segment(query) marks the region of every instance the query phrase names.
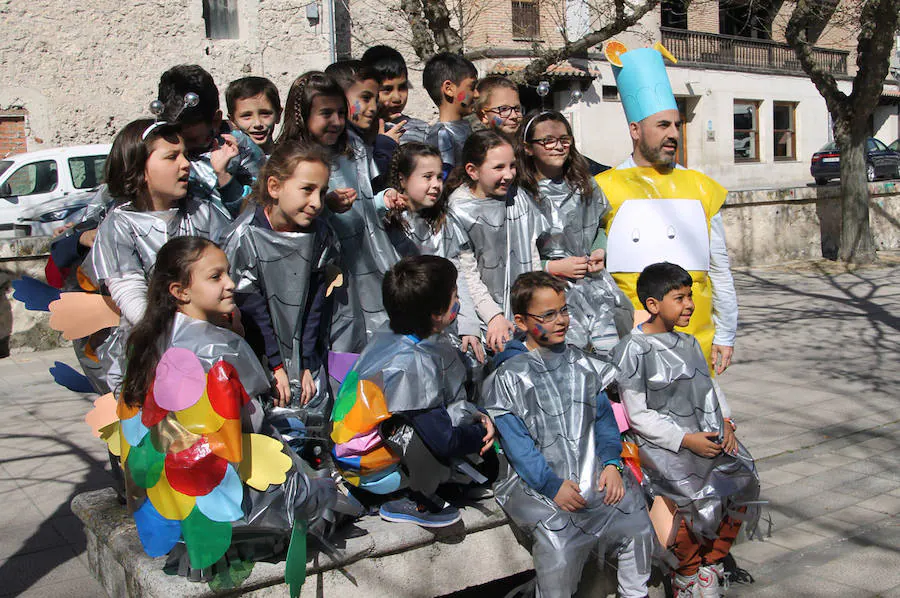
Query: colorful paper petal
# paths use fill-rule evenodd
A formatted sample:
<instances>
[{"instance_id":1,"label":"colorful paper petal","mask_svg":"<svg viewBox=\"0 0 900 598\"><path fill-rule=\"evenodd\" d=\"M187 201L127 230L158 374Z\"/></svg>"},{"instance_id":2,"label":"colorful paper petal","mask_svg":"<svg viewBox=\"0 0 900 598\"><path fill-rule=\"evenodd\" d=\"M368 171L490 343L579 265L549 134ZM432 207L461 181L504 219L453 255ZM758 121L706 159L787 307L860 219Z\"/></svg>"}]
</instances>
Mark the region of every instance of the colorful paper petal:
<instances>
[{"instance_id":1,"label":"colorful paper petal","mask_svg":"<svg viewBox=\"0 0 900 598\"><path fill-rule=\"evenodd\" d=\"M11 284L14 290L13 294L13 298L19 300L25 304L26 309L33 311L49 311L49 305L60 298L60 294L59 290L39 280L27 276L23 276L19 279L13 280Z\"/></svg>"},{"instance_id":2,"label":"colorful paper petal","mask_svg":"<svg viewBox=\"0 0 900 598\"><path fill-rule=\"evenodd\" d=\"M101 437L100 430L118 421L119 419L116 410L116 401L110 392L96 399L93 403L93 409L86 414L85 418L85 422L90 426L95 437Z\"/></svg>"},{"instance_id":3,"label":"colorful paper petal","mask_svg":"<svg viewBox=\"0 0 900 598\"><path fill-rule=\"evenodd\" d=\"M172 347L165 352L157 365L154 389L156 404L161 407L170 411L180 411L196 403L203 394L206 384L206 375L201 363L194 353L187 349Z\"/></svg>"},{"instance_id":4,"label":"colorful paper petal","mask_svg":"<svg viewBox=\"0 0 900 598\"><path fill-rule=\"evenodd\" d=\"M149 435L145 435L139 444L132 447L125 463L132 480L140 487L148 489L156 485L162 472L165 461L165 455L159 452L154 448Z\"/></svg>"},{"instance_id":5,"label":"colorful paper petal","mask_svg":"<svg viewBox=\"0 0 900 598\"><path fill-rule=\"evenodd\" d=\"M232 532L232 524L228 522L217 522L208 518L196 508L181 523L182 533L188 552L191 567L199 569L209 567L216 563L225 553L231 544Z\"/></svg>"},{"instance_id":6,"label":"colorful paper petal","mask_svg":"<svg viewBox=\"0 0 900 598\"><path fill-rule=\"evenodd\" d=\"M295 519L285 564L285 583L289 585L289 593L291 598L298 598L306 577L307 543L307 534L308 524L306 520Z\"/></svg>"},{"instance_id":7,"label":"colorful paper petal","mask_svg":"<svg viewBox=\"0 0 900 598\"><path fill-rule=\"evenodd\" d=\"M95 392L93 387L87 377L70 366L60 361L55 361L53 366L48 370L56 383L74 392L81 393L91 393Z\"/></svg>"},{"instance_id":8,"label":"colorful paper petal","mask_svg":"<svg viewBox=\"0 0 900 598\"><path fill-rule=\"evenodd\" d=\"M68 292L60 295L57 300L51 303L48 310L51 314L49 323L52 329L62 332L64 337L68 340L83 338L101 330L118 326L120 322L120 315L117 307L110 297L92 293Z\"/></svg>"},{"instance_id":9,"label":"colorful paper petal","mask_svg":"<svg viewBox=\"0 0 900 598\"><path fill-rule=\"evenodd\" d=\"M212 408L222 417L228 419L240 419L242 406L249 402L249 397L244 389L234 366L224 360L220 360L210 369L207 379L207 395Z\"/></svg>"},{"instance_id":10,"label":"colorful paper petal","mask_svg":"<svg viewBox=\"0 0 900 598\"><path fill-rule=\"evenodd\" d=\"M290 457L282 452L283 444L279 441L271 437L258 434L243 434L244 458L241 462L239 468L240 477L245 483L258 490L265 491L270 484L278 485L283 483L286 479L286 473L291 467L293 463Z\"/></svg>"},{"instance_id":11,"label":"colorful paper petal","mask_svg":"<svg viewBox=\"0 0 900 598\"><path fill-rule=\"evenodd\" d=\"M218 431L226 420L214 410L207 396L206 390L196 403L191 406L176 412L174 417L188 430L196 434L209 434Z\"/></svg>"},{"instance_id":12,"label":"colorful paper petal","mask_svg":"<svg viewBox=\"0 0 900 598\"><path fill-rule=\"evenodd\" d=\"M141 408L137 406L129 406L120 395L117 401L116 413L119 420L125 420L139 414Z\"/></svg>"},{"instance_id":13,"label":"colorful paper petal","mask_svg":"<svg viewBox=\"0 0 900 598\"><path fill-rule=\"evenodd\" d=\"M181 520L187 517L195 507L195 498L184 494L173 489L166 478L166 472L164 468L156 485L147 490L147 495L150 501L152 501L157 511L165 518L175 520Z\"/></svg>"},{"instance_id":14,"label":"colorful paper petal","mask_svg":"<svg viewBox=\"0 0 900 598\"><path fill-rule=\"evenodd\" d=\"M157 557L165 555L171 550L181 537L181 522L176 520L169 520L162 516L154 507L151 501L147 500L133 514L139 537L146 553L151 557Z\"/></svg>"},{"instance_id":15,"label":"colorful paper petal","mask_svg":"<svg viewBox=\"0 0 900 598\"><path fill-rule=\"evenodd\" d=\"M226 419L220 429L216 432L207 435L207 439L211 447L214 454L232 463L238 464L243 459L243 439L241 421L232 419Z\"/></svg>"},{"instance_id":16,"label":"colorful paper petal","mask_svg":"<svg viewBox=\"0 0 900 598\"><path fill-rule=\"evenodd\" d=\"M108 449L114 456L121 457L122 442L120 432L120 426L118 421L115 422L104 427L99 430L99 437L108 444Z\"/></svg>"},{"instance_id":17,"label":"colorful paper petal","mask_svg":"<svg viewBox=\"0 0 900 598\"><path fill-rule=\"evenodd\" d=\"M138 414L128 419L120 420L121 432L124 437L132 447L137 446L142 440L149 430L141 421L140 412Z\"/></svg>"},{"instance_id":18,"label":"colorful paper petal","mask_svg":"<svg viewBox=\"0 0 900 598\"><path fill-rule=\"evenodd\" d=\"M212 491L223 479L228 466L227 461L215 455L206 439L202 439L187 449L176 453L168 453L165 458L165 470L168 481L175 490L189 496L203 496Z\"/></svg>"},{"instance_id":19,"label":"colorful paper petal","mask_svg":"<svg viewBox=\"0 0 900 598\"><path fill-rule=\"evenodd\" d=\"M332 435L334 443L345 443L357 435L367 433L376 427L379 422L389 419L391 415L387 408L383 392L377 384L369 380L363 380L359 384L355 403L340 422L341 426L335 425Z\"/></svg>"},{"instance_id":20,"label":"colorful paper petal","mask_svg":"<svg viewBox=\"0 0 900 598\"><path fill-rule=\"evenodd\" d=\"M353 367L358 359L359 354L353 353L329 352L328 357L328 372L330 376L340 383L343 382L347 375Z\"/></svg>"},{"instance_id":21,"label":"colorful paper petal","mask_svg":"<svg viewBox=\"0 0 900 598\"><path fill-rule=\"evenodd\" d=\"M151 439L158 451L165 454L172 453L176 453L188 449L202 439L202 437L189 431L176 419L175 414L170 412L155 426L151 428L150 433Z\"/></svg>"},{"instance_id":22,"label":"colorful paper petal","mask_svg":"<svg viewBox=\"0 0 900 598\"><path fill-rule=\"evenodd\" d=\"M225 522L233 522L243 517L242 503L243 499L243 485L234 467L228 466L224 477L221 483L205 496L198 496L196 500L196 506L205 516L214 521Z\"/></svg>"},{"instance_id":23,"label":"colorful paper petal","mask_svg":"<svg viewBox=\"0 0 900 598\"><path fill-rule=\"evenodd\" d=\"M358 379L358 371L351 371L344 380L340 387L333 409L332 420L335 422L340 422L353 406L356 400L356 395Z\"/></svg>"},{"instance_id":24,"label":"colorful paper petal","mask_svg":"<svg viewBox=\"0 0 900 598\"><path fill-rule=\"evenodd\" d=\"M145 396L144 402L142 406L142 422L145 426L150 427L157 425L169 412L169 411L158 406L155 399L154 390L154 382L151 382L150 386Z\"/></svg>"}]
</instances>

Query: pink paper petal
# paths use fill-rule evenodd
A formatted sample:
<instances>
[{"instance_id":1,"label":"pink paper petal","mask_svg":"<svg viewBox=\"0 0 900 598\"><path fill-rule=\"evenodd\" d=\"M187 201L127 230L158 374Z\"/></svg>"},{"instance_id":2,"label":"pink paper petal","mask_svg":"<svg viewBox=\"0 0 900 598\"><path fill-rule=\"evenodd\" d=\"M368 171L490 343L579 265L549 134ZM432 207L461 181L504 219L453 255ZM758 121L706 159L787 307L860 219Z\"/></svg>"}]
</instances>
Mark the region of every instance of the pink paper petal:
<instances>
[{"instance_id":1,"label":"pink paper petal","mask_svg":"<svg viewBox=\"0 0 900 598\"><path fill-rule=\"evenodd\" d=\"M169 411L178 411L194 405L200 398L205 390L206 378L204 368L192 351L176 347L169 349L164 353L157 366L154 384L154 397L158 406Z\"/></svg>"},{"instance_id":2,"label":"pink paper petal","mask_svg":"<svg viewBox=\"0 0 900 598\"><path fill-rule=\"evenodd\" d=\"M621 403L617 403L610 401L613 412L620 432L626 432L630 427L630 422L628 419L626 411L624 407Z\"/></svg>"}]
</instances>

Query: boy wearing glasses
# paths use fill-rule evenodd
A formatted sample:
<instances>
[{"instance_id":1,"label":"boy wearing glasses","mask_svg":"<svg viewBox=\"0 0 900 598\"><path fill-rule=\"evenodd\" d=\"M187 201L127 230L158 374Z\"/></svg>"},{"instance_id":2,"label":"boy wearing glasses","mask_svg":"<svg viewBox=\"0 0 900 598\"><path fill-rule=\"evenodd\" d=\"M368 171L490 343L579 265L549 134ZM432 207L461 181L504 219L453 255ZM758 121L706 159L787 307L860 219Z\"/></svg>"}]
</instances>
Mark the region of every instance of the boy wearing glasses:
<instances>
[{"instance_id":1,"label":"boy wearing glasses","mask_svg":"<svg viewBox=\"0 0 900 598\"><path fill-rule=\"evenodd\" d=\"M523 112L517 85L505 77L497 75L491 75L480 79L476 86L476 101L475 110L476 114L484 126L497 131L510 139L514 138L521 124Z\"/></svg>"},{"instance_id":2,"label":"boy wearing glasses","mask_svg":"<svg viewBox=\"0 0 900 598\"><path fill-rule=\"evenodd\" d=\"M518 277L511 290L511 303L516 326L525 336L525 343L511 340L495 359L496 370L484 383L484 405L494 420L505 453L512 467L506 479L495 484L496 500L518 528L533 540L531 548L536 574L537 596L568 598L577 590L584 565L592 555L599 566L610 553L618 556L618 592L624 598L646 597L654 537L643 496L630 472L623 473L620 457L622 447L618 427L604 389L615 377L614 367L565 343L569 323L565 282L545 272L529 272Z\"/></svg>"}]
</instances>

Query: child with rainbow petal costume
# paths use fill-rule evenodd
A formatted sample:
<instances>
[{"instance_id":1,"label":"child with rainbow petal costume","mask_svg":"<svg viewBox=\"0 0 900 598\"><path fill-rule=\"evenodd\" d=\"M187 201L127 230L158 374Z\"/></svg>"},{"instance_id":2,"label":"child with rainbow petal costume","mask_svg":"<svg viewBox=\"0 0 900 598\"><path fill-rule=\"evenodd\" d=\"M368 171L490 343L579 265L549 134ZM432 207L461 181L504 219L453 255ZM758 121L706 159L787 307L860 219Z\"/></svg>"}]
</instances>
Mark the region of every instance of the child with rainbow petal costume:
<instances>
[{"instance_id":1,"label":"child with rainbow petal costume","mask_svg":"<svg viewBox=\"0 0 900 598\"><path fill-rule=\"evenodd\" d=\"M610 42L607 47L633 143L633 155L622 164L597 176L596 180L611 205L604 222L608 237L607 269L637 309L641 309L636 292L636 280L643 267L666 260L678 264L691 272L696 310L689 327L681 330L696 336L710 364L711 371L720 374L730 365L737 326L737 301L725 244L724 225L719 211L728 193L720 184L698 171L686 169L676 164L681 119L663 61L663 55L674 60L661 45L633 50L616 55L610 53L611 48L625 49L619 42Z\"/></svg>"},{"instance_id":2,"label":"child with rainbow petal costume","mask_svg":"<svg viewBox=\"0 0 900 598\"><path fill-rule=\"evenodd\" d=\"M115 408L118 419L100 430L113 452L120 455L126 478L126 498L145 551L152 557L164 556L183 540L189 568L202 571L219 562L233 545L244 561L259 556L260 537L267 535L279 543L292 535L285 578L296 586L305 576L305 529L338 500L332 480L307 478L302 461L286 448L265 420L259 398L269 392L269 380L246 342L236 334L215 324L226 321L234 309L234 284L228 276L229 265L224 253L212 242L198 237L177 237L161 248L148 288L148 309L131 334L123 388ZM253 544L241 545L244 532Z\"/></svg>"}]
</instances>

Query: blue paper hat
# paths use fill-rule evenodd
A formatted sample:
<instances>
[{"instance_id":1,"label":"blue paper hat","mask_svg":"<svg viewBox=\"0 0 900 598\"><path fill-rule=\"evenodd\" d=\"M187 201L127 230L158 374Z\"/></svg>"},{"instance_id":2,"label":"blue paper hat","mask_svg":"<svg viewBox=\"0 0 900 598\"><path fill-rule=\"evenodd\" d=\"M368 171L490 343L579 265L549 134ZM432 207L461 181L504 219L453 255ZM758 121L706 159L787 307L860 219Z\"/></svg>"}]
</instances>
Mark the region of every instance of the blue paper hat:
<instances>
[{"instance_id":1,"label":"blue paper hat","mask_svg":"<svg viewBox=\"0 0 900 598\"><path fill-rule=\"evenodd\" d=\"M662 55L658 50L650 48L640 48L623 53L619 57L623 67L613 66L613 72L628 122L638 122L663 110L678 109L665 68Z\"/></svg>"}]
</instances>

